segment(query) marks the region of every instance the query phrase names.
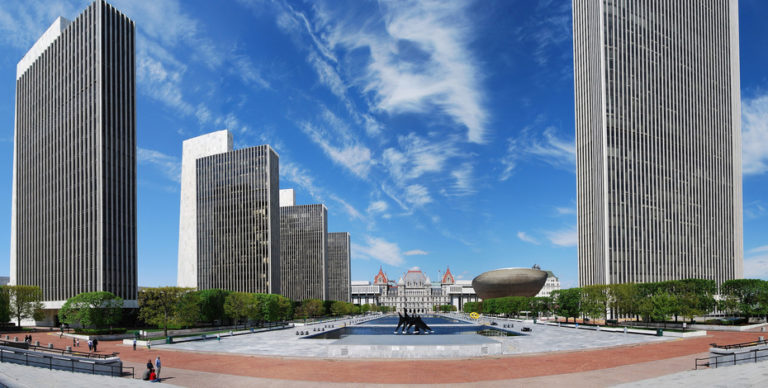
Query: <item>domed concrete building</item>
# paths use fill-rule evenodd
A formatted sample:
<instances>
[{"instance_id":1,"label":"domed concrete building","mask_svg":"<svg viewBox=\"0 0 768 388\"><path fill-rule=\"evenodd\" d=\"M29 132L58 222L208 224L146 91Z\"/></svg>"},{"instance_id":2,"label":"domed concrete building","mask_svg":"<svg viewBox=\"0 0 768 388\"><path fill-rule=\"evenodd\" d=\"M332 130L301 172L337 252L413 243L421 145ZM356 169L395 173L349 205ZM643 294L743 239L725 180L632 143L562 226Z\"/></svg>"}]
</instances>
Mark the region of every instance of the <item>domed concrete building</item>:
<instances>
[{"instance_id":1,"label":"domed concrete building","mask_svg":"<svg viewBox=\"0 0 768 388\"><path fill-rule=\"evenodd\" d=\"M538 294L546 282L548 274L535 265L533 268L504 268L486 272L474 278L472 282L472 286L479 297L485 299L496 298L510 296L519 296L532 297Z\"/></svg>"}]
</instances>

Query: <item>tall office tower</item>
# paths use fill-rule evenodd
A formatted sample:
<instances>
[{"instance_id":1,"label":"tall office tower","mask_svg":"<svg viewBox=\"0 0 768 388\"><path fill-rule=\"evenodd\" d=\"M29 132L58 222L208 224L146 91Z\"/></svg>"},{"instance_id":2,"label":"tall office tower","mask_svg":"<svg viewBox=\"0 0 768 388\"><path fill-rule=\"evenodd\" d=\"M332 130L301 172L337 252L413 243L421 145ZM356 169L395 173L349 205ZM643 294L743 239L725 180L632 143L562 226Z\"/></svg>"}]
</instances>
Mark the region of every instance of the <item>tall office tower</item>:
<instances>
[{"instance_id":1,"label":"tall office tower","mask_svg":"<svg viewBox=\"0 0 768 388\"><path fill-rule=\"evenodd\" d=\"M280 293L280 236L279 175L278 156L267 144L208 156L196 159L197 279L197 288L201 290L215 288L244 292Z\"/></svg>"},{"instance_id":2,"label":"tall office tower","mask_svg":"<svg viewBox=\"0 0 768 388\"><path fill-rule=\"evenodd\" d=\"M327 258L328 244L327 221L327 208L321 204L312 205L280 206L280 238L281 272L282 295L297 301L308 299L328 299L328 287L326 279L326 275L328 268Z\"/></svg>"},{"instance_id":3,"label":"tall office tower","mask_svg":"<svg viewBox=\"0 0 768 388\"><path fill-rule=\"evenodd\" d=\"M132 21L104 1L95 1L71 22L59 17L17 64L11 235L11 280L13 284L40 286L49 316L69 298L83 292L109 291L126 300L126 306L135 305L137 297L136 208L135 27Z\"/></svg>"},{"instance_id":4,"label":"tall office tower","mask_svg":"<svg viewBox=\"0 0 768 388\"><path fill-rule=\"evenodd\" d=\"M197 267L198 263L197 246L197 189L196 162L198 158L229 152L233 150L232 134L226 130L222 130L183 141L180 210L177 283L179 287L197 288Z\"/></svg>"},{"instance_id":5,"label":"tall office tower","mask_svg":"<svg viewBox=\"0 0 768 388\"><path fill-rule=\"evenodd\" d=\"M573 0L575 106L578 214L578 256L580 285L659 281L689 278L711 279L718 282L741 277L743 273L739 58L737 0L675 1Z\"/></svg>"},{"instance_id":6,"label":"tall office tower","mask_svg":"<svg viewBox=\"0 0 768 388\"><path fill-rule=\"evenodd\" d=\"M351 282L350 277L350 234L346 232L330 233L328 235L327 268L328 266L326 282L328 286L328 299L331 300L350 302L351 298L350 291L350 286Z\"/></svg>"},{"instance_id":7,"label":"tall office tower","mask_svg":"<svg viewBox=\"0 0 768 388\"><path fill-rule=\"evenodd\" d=\"M281 189L279 192L279 199L280 205L281 207L286 206L294 206L295 204L295 193L293 189Z\"/></svg>"}]
</instances>

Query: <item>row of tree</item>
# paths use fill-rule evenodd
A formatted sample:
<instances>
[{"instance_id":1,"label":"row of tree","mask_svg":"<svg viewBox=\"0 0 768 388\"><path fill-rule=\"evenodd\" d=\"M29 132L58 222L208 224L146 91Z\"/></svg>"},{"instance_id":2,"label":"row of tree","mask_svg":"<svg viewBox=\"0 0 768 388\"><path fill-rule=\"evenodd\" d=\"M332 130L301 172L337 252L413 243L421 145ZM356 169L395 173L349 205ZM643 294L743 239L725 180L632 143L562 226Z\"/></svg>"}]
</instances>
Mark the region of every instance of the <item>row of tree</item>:
<instances>
[{"instance_id":1,"label":"row of tree","mask_svg":"<svg viewBox=\"0 0 768 388\"><path fill-rule=\"evenodd\" d=\"M692 321L694 317L705 315L717 309L733 316L750 317L768 317L768 281L756 279L740 279L725 281L720 288L720 299L715 298L719 289L714 281L699 279L687 279L673 281L603 285L595 285L554 291L551 297L511 297L488 299L481 302L469 302L464 304L463 311L491 314L518 315L523 311L527 311L534 315L543 314L553 314L567 318L588 317L593 319L614 318L622 317L640 319L650 322L662 322L674 317L675 322L681 317Z\"/></svg>"}]
</instances>

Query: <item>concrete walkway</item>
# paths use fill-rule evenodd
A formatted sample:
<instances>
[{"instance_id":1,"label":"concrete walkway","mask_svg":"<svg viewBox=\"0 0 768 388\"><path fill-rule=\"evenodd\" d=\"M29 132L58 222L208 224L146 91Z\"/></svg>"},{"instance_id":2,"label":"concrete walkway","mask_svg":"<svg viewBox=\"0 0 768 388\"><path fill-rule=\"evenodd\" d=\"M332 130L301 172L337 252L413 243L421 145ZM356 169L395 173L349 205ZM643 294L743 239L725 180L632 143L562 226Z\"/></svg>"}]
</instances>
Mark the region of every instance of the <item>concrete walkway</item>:
<instances>
[{"instance_id":1,"label":"concrete walkway","mask_svg":"<svg viewBox=\"0 0 768 388\"><path fill-rule=\"evenodd\" d=\"M6 386L10 388L37 388L41 387L56 388L87 387L109 387L124 388L139 387L156 387L156 384L138 379L133 379L129 377L114 377L93 375L54 370L43 368L6 363L0 363L0 386ZM166 382L163 382L161 387L179 387Z\"/></svg>"}]
</instances>

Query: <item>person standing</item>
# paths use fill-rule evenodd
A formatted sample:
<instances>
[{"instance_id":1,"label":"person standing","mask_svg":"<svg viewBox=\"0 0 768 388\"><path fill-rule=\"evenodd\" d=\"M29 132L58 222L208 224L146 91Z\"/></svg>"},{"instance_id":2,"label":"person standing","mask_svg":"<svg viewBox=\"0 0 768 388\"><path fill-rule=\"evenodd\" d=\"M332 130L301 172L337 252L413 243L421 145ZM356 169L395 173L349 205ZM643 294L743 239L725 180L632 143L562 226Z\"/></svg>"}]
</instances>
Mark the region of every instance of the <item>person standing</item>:
<instances>
[{"instance_id":1,"label":"person standing","mask_svg":"<svg viewBox=\"0 0 768 388\"><path fill-rule=\"evenodd\" d=\"M88 342L89 353L91 350L92 352L93 346L93 340L89 339Z\"/></svg>"},{"instance_id":2,"label":"person standing","mask_svg":"<svg viewBox=\"0 0 768 388\"><path fill-rule=\"evenodd\" d=\"M134 337L133 342L133 348L134 352L136 349L137 341Z\"/></svg>"},{"instance_id":3,"label":"person standing","mask_svg":"<svg viewBox=\"0 0 768 388\"><path fill-rule=\"evenodd\" d=\"M97 352L98 338L95 338L93 341L93 351L96 352Z\"/></svg>"},{"instance_id":4,"label":"person standing","mask_svg":"<svg viewBox=\"0 0 768 388\"><path fill-rule=\"evenodd\" d=\"M161 365L161 361L159 356L157 356L155 361L156 373L157 379L160 379Z\"/></svg>"}]
</instances>

